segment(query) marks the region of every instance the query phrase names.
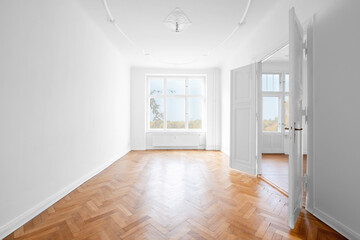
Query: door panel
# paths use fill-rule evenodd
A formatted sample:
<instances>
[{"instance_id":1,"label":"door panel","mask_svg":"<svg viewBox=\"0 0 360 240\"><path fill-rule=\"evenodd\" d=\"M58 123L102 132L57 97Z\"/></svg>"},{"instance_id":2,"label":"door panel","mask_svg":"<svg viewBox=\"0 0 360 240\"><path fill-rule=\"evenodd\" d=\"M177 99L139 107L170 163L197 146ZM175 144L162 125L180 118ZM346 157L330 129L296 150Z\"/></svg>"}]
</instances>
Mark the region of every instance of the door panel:
<instances>
[{"instance_id":1,"label":"door panel","mask_svg":"<svg viewBox=\"0 0 360 240\"><path fill-rule=\"evenodd\" d=\"M303 194L303 168L302 137L302 103L303 79L302 75L303 67L302 68L303 60L303 30L295 13L294 7L290 11L290 39L289 43L290 51L290 116L289 124L290 126L289 137L289 145L290 149L289 156L289 197L288 222L290 227L294 228L297 219L303 204L302 200Z\"/></svg>"},{"instance_id":2,"label":"door panel","mask_svg":"<svg viewBox=\"0 0 360 240\"><path fill-rule=\"evenodd\" d=\"M255 69L255 64L245 66L231 71L231 119L230 154L230 166L235 169L254 175L256 174L256 120L255 116L256 112L256 107L255 103L256 95L255 85L256 79Z\"/></svg>"},{"instance_id":3,"label":"door panel","mask_svg":"<svg viewBox=\"0 0 360 240\"><path fill-rule=\"evenodd\" d=\"M281 133L266 133L266 132L262 134L262 140L263 138L262 145L262 153L272 153L270 154L277 153L281 154L285 152L284 151L283 134Z\"/></svg>"}]
</instances>

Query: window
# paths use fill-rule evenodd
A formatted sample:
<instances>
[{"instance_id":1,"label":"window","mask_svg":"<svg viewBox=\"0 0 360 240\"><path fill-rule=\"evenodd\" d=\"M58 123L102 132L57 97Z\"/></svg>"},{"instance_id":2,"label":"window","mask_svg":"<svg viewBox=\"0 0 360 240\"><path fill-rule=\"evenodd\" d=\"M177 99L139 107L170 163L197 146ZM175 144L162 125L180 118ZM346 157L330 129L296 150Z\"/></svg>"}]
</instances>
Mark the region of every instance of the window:
<instances>
[{"instance_id":1,"label":"window","mask_svg":"<svg viewBox=\"0 0 360 240\"><path fill-rule=\"evenodd\" d=\"M205 76L147 76L148 88L147 92L148 96L147 111L148 120L147 121L148 130L161 130L165 131L178 130L204 130L204 124L205 88Z\"/></svg>"},{"instance_id":2,"label":"window","mask_svg":"<svg viewBox=\"0 0 360 240\"><path fill-rule=\"evenodd\" d=\"M289 127L289 118L290 114L289 109L289 97L290 99L289 92L289 83L290 79L289 78L289 74L285 74L284 87L284 128L288 129ZM284 130L287 132L288 132L288 130Z\"/></svg>"},{"instance_id":3,"label":"window","mask_svg":"<svg viewBox=\"0 0 360 240\"><path fill-rule=\"evenodd\" d=\"M262 75L263 106L263 132L279 132L286 131L285 128L288 128L289 124L289 74L276 73L268 74L268 73Z\"/></svg>"},{"instance_id":4,"label":"window","mask_svg":"<svg viewBox=\"0 0 360 240\"><path fill-rule=\"evenodd\" d=\"M263 97L263 131L268 132L278 132L280 131L281 117L280 113L281 113L279 108L280 98L278 97Z\"/></svg>"},{"instance_id":5,"label":"window","mask_svg":"<svg viewBox=\"0 0 360 240\"><path fill-rule=\"evenodd\" d=\"M281 91L281 78L280 74L263 74L262 77L262 90L265 92L277 92Z\"/></svg>"}]
</instances>

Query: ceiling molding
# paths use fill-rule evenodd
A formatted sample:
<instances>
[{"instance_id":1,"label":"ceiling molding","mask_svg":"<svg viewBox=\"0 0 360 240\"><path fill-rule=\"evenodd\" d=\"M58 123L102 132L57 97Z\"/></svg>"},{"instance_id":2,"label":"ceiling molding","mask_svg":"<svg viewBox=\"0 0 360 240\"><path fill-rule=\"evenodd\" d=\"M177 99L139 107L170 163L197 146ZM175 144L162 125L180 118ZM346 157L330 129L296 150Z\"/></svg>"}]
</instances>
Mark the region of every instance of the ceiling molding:
<instances>
[{"instance_id":1,"label":"ceiling molding","mask_svg":"<svg viewBox=\"0 0 360 240\"><path fill-rule=\"evenodd\" d=\"M108 20L133 47L142 54L151 57L153 60L163 64L176 65L185 65L196 62L208 56L213 52L220 48L225 43L232 38L242 25L245 24L246 18L248 14L252 1L253 0L248 0L245 10L240 21L236 25L236 26L228 36L214 47L206 52L202 54L187 61L179 62L170 62L162 60L156 57L154 53L147 51L132 40L120 27L117 23L108 5L107 0L102 0L104 7L108 17ZM192 23L187 16L179 8L175 8L167 17L164 22L169 18L169 21L175 22L177 17L179 20L184 21L188 25ZM169 16L173 19L170 20ZM176 24L175 29L176 31Z\"/></svg>"}]
</instances>

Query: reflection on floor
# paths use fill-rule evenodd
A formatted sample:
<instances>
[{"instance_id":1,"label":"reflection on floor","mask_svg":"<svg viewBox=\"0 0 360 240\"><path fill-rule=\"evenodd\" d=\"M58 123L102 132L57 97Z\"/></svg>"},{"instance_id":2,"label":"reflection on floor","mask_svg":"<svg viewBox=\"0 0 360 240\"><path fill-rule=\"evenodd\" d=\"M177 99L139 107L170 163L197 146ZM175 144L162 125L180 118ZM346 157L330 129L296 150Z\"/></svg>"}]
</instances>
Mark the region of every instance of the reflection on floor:
<instances>
[{"instance_id":1,"label":"reflection on floor","mask_svg":"<svg viewBox=\"0 0 360 240\"><path fill-rule=\"evenodd\" d=\"M278 187L286 192L288 192L289 187L288 176L288 168L289 166L288 155L282 154L263 154L262 157L262 176ZM304 155L304 160L303 164L304 168L304 172L305 174L306 166L306 155Z\"/></svg>"}]
</instances>

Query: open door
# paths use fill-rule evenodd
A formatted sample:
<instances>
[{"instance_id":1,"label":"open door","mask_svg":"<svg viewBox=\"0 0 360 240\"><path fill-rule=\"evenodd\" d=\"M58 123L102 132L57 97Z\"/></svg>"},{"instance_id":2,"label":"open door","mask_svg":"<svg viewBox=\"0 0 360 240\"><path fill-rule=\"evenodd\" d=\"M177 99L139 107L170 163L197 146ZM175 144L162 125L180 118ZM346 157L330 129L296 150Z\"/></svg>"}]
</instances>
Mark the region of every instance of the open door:
<instances>
[{"instance_id":1,"label":"open door","mask_svg":"<svg viewBox=\"0 0 360 240\"><path fill-rule=\"evenodd\" d=\"M231 71L231 118L230 155L230 167L254 175L256 174L256 128L256 74L257 64L252 64Z\"/></svg>"},{"instance_id":2,"label":"open door","mask_svg":"<svg viewBox=\"0 0 360 240\"><path fill-rule=\"evenodd\" d=\"M290 11L290 36L289 40L290 54L290 103L289 132L290 137L289 167L289 197L288 222L290 227L294 228L296 222L303 205L303 163L302 140L302 115L303 79L302 73L303 69L303 59L304 55L303 50L303 29L295 13L294 7Z\"/></svg>"}]
</instances>

